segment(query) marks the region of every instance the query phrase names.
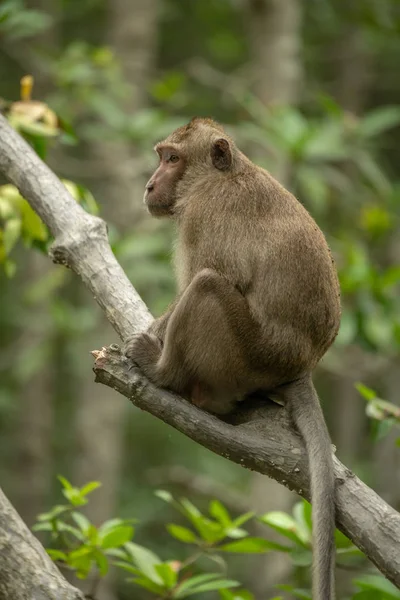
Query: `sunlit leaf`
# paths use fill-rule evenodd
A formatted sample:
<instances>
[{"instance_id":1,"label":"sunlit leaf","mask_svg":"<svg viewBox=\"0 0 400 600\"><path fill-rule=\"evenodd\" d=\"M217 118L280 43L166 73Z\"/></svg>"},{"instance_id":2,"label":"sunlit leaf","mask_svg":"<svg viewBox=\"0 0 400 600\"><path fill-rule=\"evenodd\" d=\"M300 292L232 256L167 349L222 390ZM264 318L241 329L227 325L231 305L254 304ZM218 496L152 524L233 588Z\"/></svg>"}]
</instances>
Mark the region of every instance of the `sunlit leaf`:
<instances>
[{"instance_id":1,"label":"sunlit leaf","mask_svg":"<svg viewBox=\"0 0 400 600\"><path fill-rule=\"evenodd\" d=\"M176 598L185 598L191 595L198 593L233 587L239 586L239 582L222 579L219 574L202 574L204 575L195 576L183 581L179 586L174 596Z\"/></svg>"},{"instance_id":2,"label":"sunlit leaf","mask_svg":"<svg viewBox=\"0 0 400 600\"><path fill-rule=\"evenodd\" d=\"M130 541L133 535L133 527L129 526L117 526L104 535L100 540L101 546L104 549L113 548L121 546L127 542Z\"/></svg>"},{"instance_id":3,"label":"sunlit leaf","mask_svg":"<svg viewBox=\"0 0 400 600\"><path fill-rule=\"evenodd\" d=\"M305 544L310 544L312 537L312 528L311 509L311 505L307 502L303 500L295 504L293 510L293 514L297 527L297 531L299 536Z\"/></svg>"},{"instance_id":4,"label":"sunlit leaf","mask_svg":"<svg viewBox=\"0 0 400 600\"><path fill-rule=\"evenodd\" d=\"M109 568L109 565L108 560L104 553L103 554L100 550L96 549L93 554L93 558L95 562L101 576L105 576L108 572Z\"/></svg>"},{"instance_id":5,"label":"sunlit leaf","mask_svg":"<svg viewBox=\"0 0 400 600\"><path fill-rule=\"evenodd\" d=\"M368 401L374 400L377 396L376 392L370 388L369 388L362 383L360 382L359 382L354 385L357 390L363 397L365 399Z\"/></svg>"},{"instance_id":6,"label":"sunlit leaf","mask_svg":"<svg viewBox=\"0 0 400 600\"><path fill-rule=\"evenodd\" d=\"M187 543L195 543L199 541L197 537L193 532L186 528L178 525L173 524L169 524L166 526L168 531L172 536L180 541Z\"/></svg>"},{"instance_id":7,"label":"sunlit leaf","mask_svg":"<svg viewBox=\"0 0 400 600\"><path fill-rule=\"evenodd\" d=\"M13 218L7 220L4 226L3 230L2 241L6 254L9 254L20 237L22 224L20 218Z\"/></svg>"},{"instance_id":8,"label":"sunlit leaf","mask_svg":"<svg viewBox=\"0 0 400 600\"><path fill-rule=\"evenodd\" d=\"M166 563L160 564L155 566L156 573L158 573L167 589L170 589L174 587L177 581L177 572L172 568L170 564Z\"/></svg>"},{"instance_id":9,"label":"sunlit leaf","mask_svg":"<svg viewBox=\"0 0 400 600\"><path fill-rule=\"evenodd\" d=\"M164 490L156 490L154 493L156 494L154 495L168 503L170 503L173 501L173 497L172 494Z\"/></svg>"},{"instance_id":10,"label":"sunlit leaf","mask_svg":"<svg viewBox=\"0 0 400 600\"><path fill-rule=\"evenodd\" d=\"M259 517L260 521L277 531L284 536L293 541L297 544L303 542L302 538L299 536L297 524L293 518L286 513L278 511L272 511Z\"/></svg>"},{"instance_id":11,"label":"sunlit leaf","mask_svg":"<svg viewBox=\"0 0 400 600\"><path fill-rule=\"evenodd\" d=\"M209 510L210 515L218 521L225 527L229 527L231 524L231 519L229 513L225 507L224 507L220 501L216 500L212 500L210 503Z\"/></svg>"},{"instance_id":12,"label":"sunlit leaf","mask_svg":"<svg viewBox=\"0 0 400 600\"><path fill-rule=\"evenodd\" d=\"M286 552L290 551L289 547L261 538L251 537L246 537L248 538L242 539L219 546L219 550L226 552L237 553L262 553L275 550Z\"/></svg>"},{"instance_id":13,"label":"sunlit leaf","mask_svg":"<svg viewBox=\"0 0 400 600\"><path fill-rule=\"evenodd\" d=\"M58 479L61 483L64 489L71 490L73 489L73 487L71 483L64 477L60 475L57 476Z\"/></svg>"},{"instance_id":14,"label":"sunlit leaf","mask_svg":"<svg viewBox=\"0 0 400 600\"><path fill-rule=\"evenodd\" d=\"M132 542L129 542L124 546L132 558L135 565L141 570L143 574L153 582L157 584L162 584L162 580L160 576L156 571L155 566L163 562L158 556L146 548Z\"/></svg>"},{"instance_id":15,"label":"sunlit leaf","mask_svg":"<svg viewBox=\"0 0 400 600\"><path fill-rule=\"evenodd\" d=\"M78 526L82 533L86 535L91 525L90 521L88 520L86 516L81 513L75 512L74 512L70 514L72 518Z\"/></svg>"},{"instance_id":16,"label":"sunlit leaf","mask_svg":"<svg viewBox=\"0 0 400 600\"><path fill-rule=\"evenodd\" d=\"M53 561L66 561L67 559L67 554L59 550L55 549L46 549L47 552L50 557Z\"/></svg>"},{"instance_id":17,"label":"sunlit leaf","mask_svg":"<svg viewBox=\"0 0 400 600\"><path fill-rule=\"evenodd\" d=\"M101 486L101 483L97 481L93 481L88 483L81 488L80 489L80 493L82 496L86 496L88 494Z\"/></svg>"},{"instance_id":18,"label":"sunlit leaf","mask_svg":"<svg viewBox=\"0 0 400 600\"><path fill-rule=\"evenodd\" d=\"M166 590L165 586L158 584L151 579L143 576L130 580L128 580L133 582L143 588L158 595L158 597Z\"/></svg>"},{"instance_id":19,"label":"sunlit leaf","mask_svg":"<svg viewBox=\"0 0 400 600\"><path fill-rule=\"evenodd\" d=\"M222 600L254 600L254 595L247 590L242 589L238 590L236 589L232 590L226 589L222 589L224 590L219 590L219 594ZM281 598L276 598L270 600L284 600Z\"/></svg>"}]
</instances>

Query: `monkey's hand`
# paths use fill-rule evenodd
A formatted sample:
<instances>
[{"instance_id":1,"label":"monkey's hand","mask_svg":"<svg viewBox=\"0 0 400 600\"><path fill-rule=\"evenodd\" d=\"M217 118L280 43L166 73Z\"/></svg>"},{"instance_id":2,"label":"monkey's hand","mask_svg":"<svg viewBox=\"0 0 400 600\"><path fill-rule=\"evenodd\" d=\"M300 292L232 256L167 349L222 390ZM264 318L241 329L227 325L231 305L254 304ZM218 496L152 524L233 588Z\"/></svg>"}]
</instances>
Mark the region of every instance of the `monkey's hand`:
<instances>
[{"instance_id":1,"label":"monkey's hand","mask_svg":"<svg viewBox=\"0 0 400 600\"><path fill-rule=\"evenodd\" d=\"M160 357L162 350L162 343L158 337L151 333L146 332L136 334L125 342L123 353L136 365L140 368L146 377L155 383L157 383L156 379L157 363Z\"/></svg>"}]
</instances>

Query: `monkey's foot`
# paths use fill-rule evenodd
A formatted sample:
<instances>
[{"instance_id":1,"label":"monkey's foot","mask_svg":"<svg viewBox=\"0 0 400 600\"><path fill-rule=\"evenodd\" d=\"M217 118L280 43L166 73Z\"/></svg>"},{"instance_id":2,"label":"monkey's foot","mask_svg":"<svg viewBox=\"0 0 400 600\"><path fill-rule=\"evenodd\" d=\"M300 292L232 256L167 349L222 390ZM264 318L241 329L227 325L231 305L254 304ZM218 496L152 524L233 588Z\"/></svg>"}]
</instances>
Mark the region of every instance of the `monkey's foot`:
<instances>
[{"instance_id":1,"label":"monkey's foot","mask_svg":"<svg viewBox=\"0 0 400 600\"><path fill-rule=\"evenodd\" d=\"M154 381L156 373L157 363L160 357L162 349L162 343L156 336L150 333L138 333L126 341L123 350L124 355L128 358L143 371L143 372L150 380Z\"/></svg>"}]
</instances>

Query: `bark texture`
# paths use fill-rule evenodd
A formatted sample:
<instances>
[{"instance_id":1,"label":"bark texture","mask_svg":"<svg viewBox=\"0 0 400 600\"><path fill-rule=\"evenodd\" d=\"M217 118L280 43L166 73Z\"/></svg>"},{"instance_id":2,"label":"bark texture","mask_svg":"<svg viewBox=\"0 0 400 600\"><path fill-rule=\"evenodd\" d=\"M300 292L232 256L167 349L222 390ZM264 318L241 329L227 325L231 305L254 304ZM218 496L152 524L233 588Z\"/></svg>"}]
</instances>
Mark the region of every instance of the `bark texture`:
<instances>
[{"instance_id":1,"label":"bark texture","mask_svg":"<svg viewBox=\"0 0 400 600\"><path fill-rule=\"evenodd\" d=\"M0 489L0 600L84 600L84 595L66 581L39 542L31 533Z\"/></svg>"}]
</instances>

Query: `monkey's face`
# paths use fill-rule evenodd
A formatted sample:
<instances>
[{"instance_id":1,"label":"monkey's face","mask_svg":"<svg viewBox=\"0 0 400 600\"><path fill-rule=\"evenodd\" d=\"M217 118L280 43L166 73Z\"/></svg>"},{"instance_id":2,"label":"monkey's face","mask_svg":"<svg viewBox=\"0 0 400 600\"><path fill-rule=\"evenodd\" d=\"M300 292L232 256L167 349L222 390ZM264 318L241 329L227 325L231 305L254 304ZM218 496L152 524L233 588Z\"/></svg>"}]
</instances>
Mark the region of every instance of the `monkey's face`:
<instances>
[{"instance_id":1,"label":"monkey's face","mask_svg":"<svg viewBox=\"0 0 400 600\"><path fill-rule=\"evenodd\" d=\"M172 216L177 197L176 188L185 171L186 163L185 159L175 146L159 145L156 148L160 160L160 164L146 185L146 189L144 197L144 201L151 215L157 217Z\"/></svg>"},{"instance_id":2,"label":"monkey's face","mask_svg":"<svg viewBox=\"0 0 400 600\"><path fill-rule=\"evenodd\" d=\"M158 217L166 217L174 215L177 202L182 210L182 200L190 191L191 186L197 183L202 179L207 178L217 171L232 171L233 159L232 151L235 145L226 137L221 137L223 130L219 125L208 119L195 118L187 125L178 129L155 147L160 160L160 164L146 185L144 200L151 215Z\"/></svg>"}]
</instances>

